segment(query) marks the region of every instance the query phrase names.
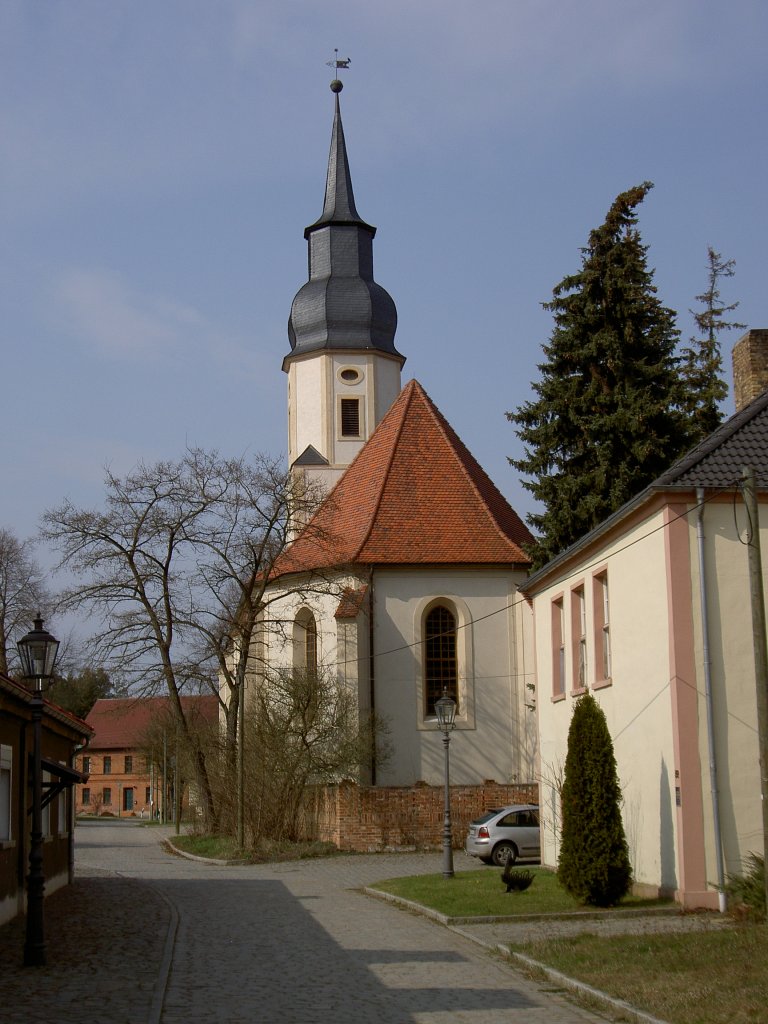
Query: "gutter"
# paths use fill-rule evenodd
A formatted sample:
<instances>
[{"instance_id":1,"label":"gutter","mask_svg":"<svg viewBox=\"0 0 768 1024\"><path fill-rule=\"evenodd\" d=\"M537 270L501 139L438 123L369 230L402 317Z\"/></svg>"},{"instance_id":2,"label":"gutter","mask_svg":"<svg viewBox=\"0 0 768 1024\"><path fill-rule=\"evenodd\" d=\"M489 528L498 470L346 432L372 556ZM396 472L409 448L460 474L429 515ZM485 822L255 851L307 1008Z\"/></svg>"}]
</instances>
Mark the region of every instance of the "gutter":
<instances>
[{"instance_id":1,"label":"gutter","mask_svg":"<svg viewBox=\"0 0 768 1024\"><path fill-rule=\"evenodd\" d=\"M696 490L697 508L697 540L699 567L699 582L703 652L705 693L709 759L710 790L712 803L718 894L718 909L723 914L726 908L725 878L719 803L715 749L714 723L709 636L709 624L706 579L704 516L705 490L699 486Z\"/></svg>"}]
</instances>

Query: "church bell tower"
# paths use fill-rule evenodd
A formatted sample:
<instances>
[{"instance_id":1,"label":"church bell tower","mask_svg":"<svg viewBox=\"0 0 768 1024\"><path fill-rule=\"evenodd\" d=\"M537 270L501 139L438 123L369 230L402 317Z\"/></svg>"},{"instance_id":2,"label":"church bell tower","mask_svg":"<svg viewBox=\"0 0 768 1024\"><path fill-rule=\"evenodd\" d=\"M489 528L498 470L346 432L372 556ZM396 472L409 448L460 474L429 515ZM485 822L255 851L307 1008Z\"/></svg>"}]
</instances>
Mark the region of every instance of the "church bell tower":
<instances>
[{"instance_id":1,"label":"church bell tower","mask_svg":"<svg viewBox=\"0 0 768 1024\"><path fill-rule=\"evenodd\" d=\"M323 211L319 219L304 230L308 245L309 278L293 299L288 328L291 350L282 363L288 377L289 467L311 479L319 479L330 488L354 459L401 390L400 372L405 359L393 345L398 316L391 296L373 279L373 239L377 229L362 220L355 206L339 103L342 81L334 80L330 86L336 100Z\"/></svg>"}]
</instances>

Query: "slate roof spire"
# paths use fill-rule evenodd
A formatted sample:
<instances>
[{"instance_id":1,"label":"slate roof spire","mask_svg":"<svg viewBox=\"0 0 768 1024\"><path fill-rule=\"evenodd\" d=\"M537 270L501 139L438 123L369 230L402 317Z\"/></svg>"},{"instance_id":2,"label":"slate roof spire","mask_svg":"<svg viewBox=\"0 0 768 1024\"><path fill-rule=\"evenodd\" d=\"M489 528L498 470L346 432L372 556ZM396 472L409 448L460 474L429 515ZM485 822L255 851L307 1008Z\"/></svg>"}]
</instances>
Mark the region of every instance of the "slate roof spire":
<instances>
[{"instance_id":1,"label":"slate roof spire","mask_svg":"<svg viewBox=\"0 0 768 1024\"><path fill-rule=\"evenodd\" d=\"M334 80L331 84L331 90L335 95L335 110L327 174L324 208L321 217L312 225L305 229L304 236L308 240L312 231L325 224L355 223L375 236L376 228L364 222L356 210L340 109L339 96L344 84L339 80Z\"/></svg>"},{"instance_id":2,"label":"slate roof spire","mask_svg":"<svg viewBox=\"0 0 768 1024\"><path fill-rule=\"evenodd\" d=\"M377 229L360 218L355 205L339 102L342 83L336 79L330 84L335 96L335 110L328 166L323 212L318 220L306 228L304 233L309 249L309 280L294 297L288 325L291 352L285 359L283 366L294 357L319 350L376 350L406 361L393 345L398 320L395 305L389 294L373 280L373 239Z\"/></svg>"}]
</instances>

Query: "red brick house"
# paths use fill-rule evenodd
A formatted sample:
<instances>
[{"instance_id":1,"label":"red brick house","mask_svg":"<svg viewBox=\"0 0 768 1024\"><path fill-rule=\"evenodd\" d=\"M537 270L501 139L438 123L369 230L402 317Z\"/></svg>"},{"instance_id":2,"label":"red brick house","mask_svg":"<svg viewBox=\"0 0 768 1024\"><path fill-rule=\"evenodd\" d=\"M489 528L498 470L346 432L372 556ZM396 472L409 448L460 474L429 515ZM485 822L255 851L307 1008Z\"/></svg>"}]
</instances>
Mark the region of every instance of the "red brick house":
<instances>
[{"instance_id":1,"label":"red brick house","mask_svg":"<svg viewBox=\"0 0 768 1024\"><path fill-rule=\"evenodd\" d=\"M94 732L91 742L78 758L78 767L88 776L88 781L76 786L76 814L81 815L97 815L121 817L152 817L170 820L173 815L176 752L175 737L168 697L141 698L99 699L85 720ZM219 703L215 695L182 697L182 706L187 717L203 726L217 723ZM182 811L189 805L189 790L182 779Z\"/></svg>"}]
</instances>

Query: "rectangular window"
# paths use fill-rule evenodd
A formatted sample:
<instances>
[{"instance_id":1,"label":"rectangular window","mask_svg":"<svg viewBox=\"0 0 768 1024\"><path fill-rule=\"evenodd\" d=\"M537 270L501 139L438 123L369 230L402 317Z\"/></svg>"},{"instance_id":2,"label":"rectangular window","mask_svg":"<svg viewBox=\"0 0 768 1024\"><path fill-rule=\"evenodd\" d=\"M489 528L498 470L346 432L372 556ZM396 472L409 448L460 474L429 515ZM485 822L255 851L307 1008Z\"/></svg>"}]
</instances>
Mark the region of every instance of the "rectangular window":
<instances>
[{"instance_id":1,"label":"rectangular window","mask_svg":"<svg viewBox=\"0 0 768 1024\"><path fill-rule=\"evenodd\" d=\"M106 806L110 806L112 802L112 791L110 787L103 787L103 804Z\"/></svg>"},{"instance_id":2,"label":"rectangular window","mask_svg":"<svg viewBox=\"0 0 768 1024\"><path fill-rule=\"evenodd\" d=\"M593 586L593 598L595 625L594 629L595 639L596 682L603 682L612 678L610 631L609 597L607 572L601 572L594 577Z\"/></svg>"},{"instance_id":3,"label":"rectangular window","mask_svg":"<svg viewBox=\"0 0 768 1024\"><path fill-rule=\"evenodd\" d=\"M111 756L105 756L103 759L103 774L110 774L112 770L112 760Z\"/></svg>"},{"instance_id":4,"label":"rectangular window","mask_svg":"<svg viewBox=\"0 0 768 1024\"><path fill-rule=\"evenodd\" d=\"M10 841L12 837L11 828L12 763L13 751L10 745L0 745L0 841Z\"/></svg>"},{"instance_id":5,"label":"rectangular window","mask_svg":"<svg viewBox=\"0 0 768 1024\"><path fill-rule=\"evenodd\" d=\"M571 597L571 617L573 668L573 677L572 690L577 691L585 689L587 685L587 663L586 612L584 587L581 586L573 590Z\"/></svg>"},{"instance_id":6,"label":"rectangular window","mask_svg":"<svg viewBox=\"0 0 768 1024\"><path fill-rule=\"evenodd\" d=\"M63 789L59 791L57 798L57 835L65 835L69 831L68 827L67 800L67 789Z\"/></svg>"},{"instance_id":7,"label":"rectangular window","mask_svg":"<svg viewBox=\"0 0 768 1024\"><path fill-rule=\"evenodd\" d=\"M145 789L145 804L149 804L150 802L151 794L151 790L150 786L146 786Z\"/></svg>"},{"instance_id":8,"label":"rectangular window","mask_svg":"<svg viewBox=\"0 0 768 1024\"><path fill-rule=\"evenodd\" d=\"M89 787L84 787L82 790L82 805L86 806L90 805L91 792Z\"/></svg>"},{"instance_id":9,"label":"rectangular window","mask_svg":"<svg viewBox=\"0 0 768 1024\"><path fill-rule=\"evenodd\" d=\"M559 697L564 695L566 686L565 679L565 627L563 600L560 598L553 601L551 606L552 650L552 672L553 680L552 693L553 697Z\"/></svg>"},{"instance_id":10,"label":"rectangular window","mask_svg":"<svg viewBox=\"0 0 768 1024\"><path fill-rule=\"evenodd\" d=\"M91 770L91 756L83 756L82 763L82 771L86 774L90 774Z\"/></svg>"},{"instance_id":11,"label":"rectangular window","mask_svg":"<svg viewBox=\"0 0 768 1024\"><path fill-rule=\"evenodd\" d=\"M133 759L132 755L125 755L124 762L124 773L128 774L133 772Z\"/></svg>"},{"instance_id":12,"label":"rectangular window","mask_svg":"<svg viewBox=\"0 0 768 1024\"><path fill-rule=\"evenodd\" d=\"M341 437L360 437L360 400L357 398L344 398L340 400L341 404Z\"/></svg>"}]
</instances>

